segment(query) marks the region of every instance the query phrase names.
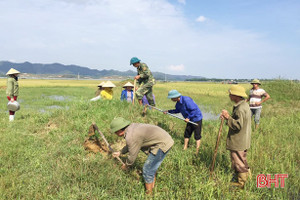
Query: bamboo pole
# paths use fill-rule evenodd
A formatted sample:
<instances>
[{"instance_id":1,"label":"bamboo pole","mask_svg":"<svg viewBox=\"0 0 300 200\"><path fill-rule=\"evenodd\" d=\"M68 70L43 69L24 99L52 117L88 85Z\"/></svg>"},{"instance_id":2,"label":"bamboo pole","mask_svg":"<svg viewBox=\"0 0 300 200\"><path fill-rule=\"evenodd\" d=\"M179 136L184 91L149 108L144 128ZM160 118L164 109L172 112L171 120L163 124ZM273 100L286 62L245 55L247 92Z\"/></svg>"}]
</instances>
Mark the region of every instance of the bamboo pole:
<instances>
[{"instance_id":1,"label":"bamboo pole","mask_svg":"<svg viewBox=\"0 0 300 200\"><path fill-rule=\"evenodd\" d=\"M222 131L223 124L224 122L224 118L222 118L221 121L218 135L215 148L213 159L210 170L210 175L212 175L214 170L215 161L216 159L217 151L219 144L220 139Z\"/></svg>"}]
</instances>

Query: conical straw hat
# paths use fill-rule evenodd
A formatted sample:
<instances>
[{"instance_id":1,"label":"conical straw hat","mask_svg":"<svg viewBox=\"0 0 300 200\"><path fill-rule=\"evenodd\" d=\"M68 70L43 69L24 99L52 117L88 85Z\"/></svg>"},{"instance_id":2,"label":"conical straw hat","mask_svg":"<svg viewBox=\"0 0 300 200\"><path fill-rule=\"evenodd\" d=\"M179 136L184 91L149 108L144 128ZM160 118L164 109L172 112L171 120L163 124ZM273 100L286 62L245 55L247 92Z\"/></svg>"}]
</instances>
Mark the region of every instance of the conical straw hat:
<instances>
[{"instance_id":1,"label":"conical straw hat","mask_svg":"<svg viewBox=\"0 0 300 200\"><path fill-rule=\"evenodd\" d=\"M13 68L12 68L5 74L7 75L18 74L21 73L17 70Z\"/></svg>"},{"instance_id":2,"label":"conical straw hat","mask_svg":"<svg viewBox=\"0 0 300 200\"><path fill-rule=\"evenodd\" d=\"M103 87L116 87L111 81L107 81L104 85L101 86Z\"/></svg>"},{"instance_id":3,"label":"conical straw hat","mask_svg":"<svg viewBox=\"0 0 300 200\"><path fill-rule=\"evenodd\" d=\"M101 87L100 86L102 87L105 83L106 82L102 82L97 86Z\"/></svg>"},{"instance_id":4,"label":"conical straw hat","mask_svg":"<svg viewBox=\"0 0 300 200\"><path fill-rule=\"evenodd\" d=\"M130 87L134 87L134 85L132 83L128 82L123 86L123 88Z\"/></svg>"}]
</instances>

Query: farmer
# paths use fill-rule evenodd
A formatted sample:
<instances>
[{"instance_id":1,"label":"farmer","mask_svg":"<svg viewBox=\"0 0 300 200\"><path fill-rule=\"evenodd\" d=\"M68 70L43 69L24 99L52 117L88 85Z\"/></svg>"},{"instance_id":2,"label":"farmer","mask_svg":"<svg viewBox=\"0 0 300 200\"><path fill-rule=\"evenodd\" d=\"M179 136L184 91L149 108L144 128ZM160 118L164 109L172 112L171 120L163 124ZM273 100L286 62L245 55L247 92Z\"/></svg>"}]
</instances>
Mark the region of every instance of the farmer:
<instances>
[{"instance_id":1,"label":"farmer","mask_svg":"<svg viewBox=\"0 0 300 200\"><path fill-rule=\"evenodd\" d=\"M106 83L104 82L103 82L99 84L98 87L97 91L95 93L95 97L89 100L92 101L96 101L101 99L101 95L100 94L103 89L103 87L102 86Z\"/></svg>"},{"instance_id":2,"label":"farmer","mask_svg":"<svg viewBox=\"0 0 300 200\"><path fill-rule=\"evenodd\" d=\"M256 130L259 126L260 115L261 113L262 107L262 103L266 102L270 97L270 96L264 89L260 88L261 83L260 82L258 79L255 79L251 81L252 86L252 90L251 88L250 93L248 100L250 103L250 107L252 115L251 116L255 115L254 116L255 128Z\"/></svg>"},{"instance_id":3,"label":"farmer","mask_svg":"<svg viewBox=\"0 0 300 200\"><path fill-rule=\"evenodd\" d=\"M13 68L12 68L5 74L8 76L7 83L7 87L6 91L7 99L12 102L16 101L19 94L19 90L18 77L20 73L19 71ZM9 110L9 121L14 121L14 119L15 111Z\"/></svg>"},{"instance_id":4,"label":"farmer","mask_svg":"<svg viewBox=\"0 0 300 200\"><path fill-rule=\"evenodd\" d=\"M142 105L142 99L145 94L150 105L154 106L155 105L153 99L152 90L154 83L155 85L155 80L151 72L148 67L145 63L140 63L140 59L136 58L138 57L134 57L130 59L130 64L137 68L137 76L135 76L135 78L138 82L139 86L138 90L136 91L136 95L140 105Z\"/></svg>"},{"instance_id":5,"label":"farmer","mask_svg":"<svg viewBox=\"0 0 300 200\"><path fill-rule=\"evenodd\" d=\"M121 95L121 99L122 101L125 100L128 102L132 102L133 100L133 91L134 85L132 83L128 82L122 87L125 88L122 92Z\"/></svg>"},{"instance_id":6,"label":"farmer","mask_svg":"<svg viewBox=\"0 0 300 200\"><path fill-rule=\"evenodd\" d=\"M186 127L184 134L184 146L183 150L186 150L188 146L189 140L193 132L194 132L194 138L196 141L196 154L198 154L201 142L202 116L202 114L200 109L196 103L191 98L187 96L183 96L176 90L170 90L168 94L168 98L175 102L176 102L175 109L171 110L164 111L164 114L169 113L181 113L185 119L187 123ZM195 124L188 123L190 121L194 122L198 124L198 126L194 125Z\"/></svg>"},{"instance_id":7,"label":"farmer","mask_svg":"<svg viewBox=\"0 0 300 200\"><path fill-rule=\"evenodd\" d=\"M227 143L226 147L230 152L232 167L234 171L234 174L231 185L236 186L243 188L248 178L252 176L247 162L247 151L250 147L251 133L251 112L249 106L246 102L247 95L244 88L238 85L232 85L229 91L229 96L230 100L234 102L233 110L231 116L229 114L227 110L222 110L220 118L227 120L227 124L229 128L227 139Z\"/></svg>"},{"instance_id":8,"label":"farmer","mask_svg":"<svg viewBox=\"0 0 300 200\"><path fill-rule=\"evenodd\" d=\"M143 166L143 177L145 182L146 194L151 194L155 184L156 176L156 172L159 167L170 149L173 146L174 142L170 135L166 131L159 127L154 125L138 123L132 123L123 118L120 117L113 119L110 125L111 131L120 137L124 137L126 141L126 146L124 146L120 152L114 152L112 156L117 157L121 154L129 153L126 162L122 167L123 170L125 170L132 165L135 161L140 150L141 150L149 156Z\"/></svg>"},{"instance_id":9,"label":"farmer","mask_svg":"<svg viewBox=\"0 0 300 200\"><path fill-rule=\"evenodd\" d=\"M98 88L96 92L95 91L95 95L96 97L100 95L100 94L103 89L103 87L102 87L105 83L106 82L101 82L98 86Z\"/></svg>"},{"instance_id":10,"label":"farmer","mask_svg":"<svg viewBox=\"0 0 300 200\"><path fill-rule=\"evenodd\" d=\"M102 87L103 89L100 93L101 99L105 99L110 100L113 98L113 92L112 88L116 87L111 81L107 81Z\"/></svg>"}]
</instances>

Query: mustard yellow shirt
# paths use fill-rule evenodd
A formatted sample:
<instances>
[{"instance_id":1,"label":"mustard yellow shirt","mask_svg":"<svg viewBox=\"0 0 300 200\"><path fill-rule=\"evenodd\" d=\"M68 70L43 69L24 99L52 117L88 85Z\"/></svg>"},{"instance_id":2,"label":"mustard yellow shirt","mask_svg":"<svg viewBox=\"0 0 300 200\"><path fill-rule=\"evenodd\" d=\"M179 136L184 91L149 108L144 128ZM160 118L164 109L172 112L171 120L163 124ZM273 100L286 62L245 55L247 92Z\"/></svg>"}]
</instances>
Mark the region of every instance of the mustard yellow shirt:
<instances>
[{"instance_id":1,"label":"mustard yellow shirt","mask_svg":"<svg viewBox=\"0 0 300 200\"><path fill-rule=\"evenodd\" d=\"M101 99L106 99L111 100L113 97L113 92L111 88L103 88L105 89L101 91L100 96L101 94Z\"/></svg>"}]
</instances>

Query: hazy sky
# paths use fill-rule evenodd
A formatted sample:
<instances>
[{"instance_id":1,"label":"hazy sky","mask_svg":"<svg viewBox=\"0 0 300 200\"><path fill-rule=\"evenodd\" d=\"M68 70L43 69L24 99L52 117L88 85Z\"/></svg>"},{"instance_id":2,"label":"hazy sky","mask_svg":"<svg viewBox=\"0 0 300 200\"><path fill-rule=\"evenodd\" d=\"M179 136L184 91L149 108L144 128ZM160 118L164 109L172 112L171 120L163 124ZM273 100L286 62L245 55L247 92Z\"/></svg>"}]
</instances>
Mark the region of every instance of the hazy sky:
<instances>
[{"instance_id":1,"label":"hazy sky","mask_svg":"<svg viewBox=\"0 0 300 200\"><path fill-rule=\"evenodd\" d=\"M73 64L96 69L136 70L128 64L131 57L136 56L148 65L151 71L157 71L172 74L198 75L210 78L275 78L300 79L300 0L167 0L0 0L0 60L6 60L14 62L51 63Z\"/></svg>"}]
</instances>

